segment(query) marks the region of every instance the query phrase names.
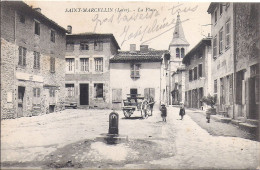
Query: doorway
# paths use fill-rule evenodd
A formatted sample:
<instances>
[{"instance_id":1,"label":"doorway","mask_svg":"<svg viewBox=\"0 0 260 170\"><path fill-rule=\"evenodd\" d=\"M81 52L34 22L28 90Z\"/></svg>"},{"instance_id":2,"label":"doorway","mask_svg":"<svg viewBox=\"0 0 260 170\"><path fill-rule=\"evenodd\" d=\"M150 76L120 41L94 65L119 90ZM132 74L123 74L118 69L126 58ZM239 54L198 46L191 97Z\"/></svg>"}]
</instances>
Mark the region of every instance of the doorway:
<instances>
[{"instance_id":1,"label":"doorway","mask_svg":"<svg viewBox=\"0 0 260 170\"><path fill-rule=\"evenodd\" d=\"M21 86L18 86L18 106L17 117L23 117L23 111L24 105L24 101L25 87Z\"/></svg>"},{"instance_id":2,"label":"doorway","mask_svg":"<svg viewBox=\"0 0 260 170\"><path fill-rule=\"evenodd\" d=\"M80 105L89 105L89 85L87 84L80 84Z\"/></svg>"},{"instance_id":3,"label":"doorway","mask_svg":"<svg viewBox=\"0 0 260 170\"><path fill-rule=\"evenodd\" d=\"M137 97L137 93L138 95L137 91L138 92L136 88L132 88L131 90L130 88L130 96L133 97Z\"/></svg>"}]
</instances>

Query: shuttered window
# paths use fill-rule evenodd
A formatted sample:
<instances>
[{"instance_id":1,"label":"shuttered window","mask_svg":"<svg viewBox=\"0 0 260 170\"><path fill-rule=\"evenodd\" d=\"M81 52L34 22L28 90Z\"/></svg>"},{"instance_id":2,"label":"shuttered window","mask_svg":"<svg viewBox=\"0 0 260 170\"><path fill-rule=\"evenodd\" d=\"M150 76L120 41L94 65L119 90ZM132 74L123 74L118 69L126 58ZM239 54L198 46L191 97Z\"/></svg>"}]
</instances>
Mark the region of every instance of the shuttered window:
<instances>
[{"instance_id":1,"label":"shuttered window","mask_svg":"<svg viewBox=\"0 0 260 170\"><path fill-rule=\"evenodd\" d=\"M198 76L201 77L202 77L202 64L199 64L198 67Z\"/></svg>"},{"instance_id":2,"label":"shuttered window","mask_svg":"<svg viewBox=\"0 0 260 170\"><path fill-rule=\"evenodd\" d=\"M213 58L216 58L217 54L217 36L215 36L213 40Z\"/></svg>"},{"instance_id":3,"label":"shuttered window","mask_svg":"<svg viewBox=\"0 0 260 170\"><path fill-rule=\"evenodd\" d=\"M36 35L40 35L40 22L36 21L35 22L35 33Z\"/></svg>"},{"instance_id":4,"label":"shuttered window","mask_svg":"<svg viewBox=\"0 0 260 170\"><path fill-rule=\"evenodd\" d=\"M80 61L81 71L86 72L90 71L89 70L89 59L87 58L81 58Z\"/></svg>"},{"instance_id":5,"label":"shuttered window","mask_svg":"<svg viewBox=\"0 0 260 170\"><path fill-rule=\"evenodd\" d=\"M55 72L55 59L56 58L52 57L50 59L50 72L53 73Z\"/></svg>"},{"instance_id":6,"label":"shuttered window","mask_svg":"<svg viewBox=\"0 0 260 170\"><path fill-rule=\"evenodd\" d=\"M39 52L35 52L34 50L34 64L33 68L36 69L40 69L40 53Z\"/></svg>"},{"instance_id":7,"label":"shuttered window","mask_svg":"<svg viewBox=\"0 0 260 170\"><path fill-rule=\"evenodd\" d=\"M23 47L20 46L18 49L19 51L19 58L18 65L22 66L26 66L26 57L27 49Z\"/></svg>"},{"instance_id":8,"label":"shuttered window","mask_svg":"<svg viewBox=\"0 0 260 170\"><path fill-rule=\"evenodd\" d=\"M80 42L80 50L89 50L89 47L88 42Z\"/></svg>"},{"instance_id":9,"label":"shuttered window","mask_svg":"<svg viewBox=\"0 0 260 170\"><path fill-rule=\"evenodd\" d=\"M194 69L194 80L198 79L197 78L197 71L198 73L197 68L196 66Z\"/></svg>"},{"instance_id":10,"label":"shuttered window","mask_svg":"<svg viewBox=\"0 0 260 170\"><path fill-rule=\"evenodd\" d=\"M122 100L122 89L112 89L112 102L116 103L120 103Z\"/></svg>"},{"instance_id":11,"label":"shuttered window","mask_svg":"<svg viewBox=\"0 0 260 170\"><path fill-rule=\"evenodd\" d=\"M66 97L74 97L75 93L74 86L74 84L65 84L66 92Z\"/></svg>"},{"instance_id":12,"label":"shuttered window","mask_svg":"<svg viewBox=\"0 0 260 170\"><path fill-rule=\"evenodd\" d=\"M74 64L75 66L74 58L66 58L66 71L69 73L74 72Z\"/></svg>"},{"instance_id":13,"label":"shuttered window","mask_svg":"<svg viewBox=\"0 0 260 170\"><path fill-rule=\"evenodd\" d=\"M103 70L103 58L96 58L94 59L95 61L95 71L100 72L104 71Z\"/></svg>"},{"instance_id":14,"label":"shuttered window","mask_svg":"<svg viewBox=\"0 0 260 170\"><path fill-rule=\"evenodd\" d=\"M53 30L51 30L51 35L50 40L53 42L55 42L55 31Z\"/></svg>"},{"instance_id":15,"label":"shuttered window","mask_svg":"<svg viewBox=\"0 0 260 170\"><path fill-rule=\"evenodd\" d=\"M40 97L40 88L33 88L33 97Z\"/></svg>"},{"instance_id":16,"label":"shuttered window","mask_svg":"<svg viewBox=\"0 0 260 170\"><path fill-rule=\"evenodd\" d=\"M226 23L226 47L225 45L226 49L230 47L231 36L230 29L230 21L229 19Z\"/></svg>"},{"instance_id":17,"label":"shuttered window","mask_svg":"<svg viewBox=\"0 0 260 170\"><path fill-rule=\"evenodd\" d=\"M233 103L233 75L232 73L229 77L229 102L232 103Z\"/></svg>"},{"instance_id":18,"label":"shuttered window","mask_svg":"<svg viewBox=\"0 0 260 170\"><path fill-rule=\"evenodd\" d=\"M130 74L131 78L135 79L136 78L140 78L140 66L142 65L138 64L131 64L131 76Z\"/></svg>"},{"instance_id":19,"label":"shuttered window","mask_svg":"<svg viewBox=\"0 0 260 170\"><path fill-rule=\"evenodd\" d=\"M218 79L214 80L214 93L217 93L217 80Z\"/></svg>"},{"instance_id":20,"label":"shuttered window","mask_svg":"<svg viewBox=\"0 0 260 170\"><path fill-rule=\"evenodd\" d=\"M192 74L192 70L189 70L189 81L192 81L192 76L193 78Z\"/></svg>"},{"instance_id":21,"label":"shuttered window","mask_svg":"<svg viewBox=\"0 0 260 170\"><path fill-rule=\"evenodd\" d=\"M219 54L222 54L223 52L224 43L223 38L223 28L221 28L219 32Z\"/></svg>"},{"instance_id":22,"label":"shuttered window","mask_svg":"<svg viewBox=\"0 0 260 170\"><path fill-rule=\"evenodd\" d=\"M50 88L49 91L49 96L51 97L55 97L55 88Z\"/></svg>"}]
</instances>

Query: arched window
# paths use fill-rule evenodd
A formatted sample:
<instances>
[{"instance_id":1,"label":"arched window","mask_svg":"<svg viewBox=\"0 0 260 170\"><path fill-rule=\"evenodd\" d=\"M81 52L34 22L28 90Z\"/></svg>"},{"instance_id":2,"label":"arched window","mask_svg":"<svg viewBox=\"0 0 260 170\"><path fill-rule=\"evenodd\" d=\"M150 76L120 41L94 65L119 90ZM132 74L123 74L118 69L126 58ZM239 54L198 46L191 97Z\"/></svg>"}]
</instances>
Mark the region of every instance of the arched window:
<instances>
[{"instance_id":1,"label":"arched window","mask_svg":"<svg viewBox=\"0 0 260 170\"><path fill-rule=\"evenodd\" d=\"M176 58L179 58L180 56L180 49L178 48L176 48Z\"/></svg>"},{"instance_id":2,"label":"arched window","mask_svg":"<svg viewBox=\"0 0 260 170\"><path fill-rule=\"evenodd\" d=\"M181 48L181 58L184 58L185 54L185 52L184 48Z\"/></svg>"}]
</instances>

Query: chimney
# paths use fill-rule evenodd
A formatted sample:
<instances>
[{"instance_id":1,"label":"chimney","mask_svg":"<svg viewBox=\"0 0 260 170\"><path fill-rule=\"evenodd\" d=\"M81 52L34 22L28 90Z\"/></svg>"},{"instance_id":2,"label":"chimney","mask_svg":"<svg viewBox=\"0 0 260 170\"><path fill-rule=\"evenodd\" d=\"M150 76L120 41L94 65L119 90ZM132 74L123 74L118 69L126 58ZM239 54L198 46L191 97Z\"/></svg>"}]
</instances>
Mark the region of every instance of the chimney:
<instances>
[{"instance_id":1,"label":"chimney","mask_svg":"<svg viewBox=\"0 0 260 170\"><path fill-rule=\"evenodd\" d=\"M147 53L148 51L148 45L140 45L140 52L143 53Z\"/></svg>"},{"instance_id":2,"label":"chimney","mask_svg":"<svg viewBox=\"0 0 260 170\"><path fill-rule=\"evenodd\" d=\"M136 44L130 44L130 53L135 53L136 51Z\"/></svg>"},{"instance_id":3,"label":"chimney","mask_svg":"<svg viewBox=\"0 0 260 170\"><path fill-rule=\"evenodd\" d=\"M40 13L41 13L41 8L34 8L34 10Z\"/></svg>"},{"instance_id":4,"label":"chimney","mask_svg":"<svg viewBox=\"0 0 260 170\"><path fill-rule=\"evenodd\" d=\"M72 27L73 26L69 25L67 27L68 34L72 34Z\"/></svg>"}]
</instances>

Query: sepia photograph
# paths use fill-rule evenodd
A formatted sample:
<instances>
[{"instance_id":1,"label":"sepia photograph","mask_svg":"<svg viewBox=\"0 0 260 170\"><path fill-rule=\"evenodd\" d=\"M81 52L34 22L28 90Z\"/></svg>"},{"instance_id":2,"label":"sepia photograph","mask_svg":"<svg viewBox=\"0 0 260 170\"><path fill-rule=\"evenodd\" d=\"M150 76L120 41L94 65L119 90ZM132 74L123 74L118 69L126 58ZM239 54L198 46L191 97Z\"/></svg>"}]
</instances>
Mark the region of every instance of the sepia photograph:
<instances>
[{"instance_id":1,"label":"sepia photograph","mask_svg":"<svg viewBox=\"0 0 260 170\"><path fill-rule=\"evenodd\" d=\"M24 0L0 0L1 46L0 71L1 131L0 159L1 169L260 169L260 141L259 132L260 96L259 88L260 76L259 72L260 60L260 2L160 1L89 1L66 0L52 1L36 0L32 1Z\"/></svg>"}]
</instances>

